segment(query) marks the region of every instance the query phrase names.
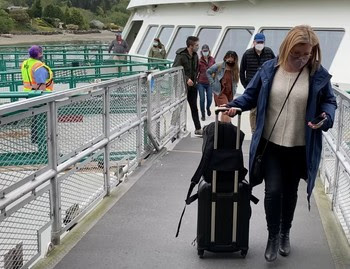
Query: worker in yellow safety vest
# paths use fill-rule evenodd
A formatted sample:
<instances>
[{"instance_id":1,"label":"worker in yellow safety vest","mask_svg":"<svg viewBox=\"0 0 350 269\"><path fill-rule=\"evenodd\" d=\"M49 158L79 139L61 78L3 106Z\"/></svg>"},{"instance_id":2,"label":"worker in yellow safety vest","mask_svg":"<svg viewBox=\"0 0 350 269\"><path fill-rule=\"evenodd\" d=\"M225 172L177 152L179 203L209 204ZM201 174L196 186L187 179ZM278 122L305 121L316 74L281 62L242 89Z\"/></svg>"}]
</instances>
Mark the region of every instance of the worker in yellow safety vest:
<instances>
[{"instance_id":1,"label":"worker in yellow safety vest","mask_svg":"<svg viewBox=\"0 0 350 269\"><path fill-rule=\"evenodd\" d=\"M46 91L52 91L54 83L53 82L53 73L49 67L42 62L43 50L41 46L33 45L29 50L29 58L22 63L21 68L22 77L23 81L24 91L31 91L35 90Z\"/></svg>"}]
</instances>

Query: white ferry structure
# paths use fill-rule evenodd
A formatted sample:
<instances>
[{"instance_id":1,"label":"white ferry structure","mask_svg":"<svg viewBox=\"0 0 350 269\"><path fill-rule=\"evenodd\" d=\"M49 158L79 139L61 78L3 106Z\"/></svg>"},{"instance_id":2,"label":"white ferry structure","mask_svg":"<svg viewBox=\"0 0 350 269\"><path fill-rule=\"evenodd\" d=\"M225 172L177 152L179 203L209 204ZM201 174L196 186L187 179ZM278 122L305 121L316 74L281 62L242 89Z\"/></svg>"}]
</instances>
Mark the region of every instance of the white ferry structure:
<instances>
[{"instance_id":1,"label":"white ferry structure","mask_svg":"<svg viewBox=\"0 0 350 269\"><path fill-rule=\"evenodd\" d=\"M271 48L278 55L279 46L289 29L296 25L308 24L315 30L320 40L322 52L322 64L333 75L332 82L337 84L346 90L350 90L350 79L348 66L350 58L350 1L336 0L331 1L321 0L311 0L307 1L297 0L291 1L269 0L238 0L234 1L226 0L211 1L191 0L131 0L128 7L132 13L124 29L123 35L131 47L130 54L148 55L153 38L158 37L165 46L168 59L173 60L177 49L185 46L186 37L190 35L198 36L200 40L200 45L208 44L216 61L221 61L227 50L235 50L241 59L245 50L251 47L254 35L259 32L265 33L266 39L265 45ZM243 92L243 87L241 86L238 92Z\"/></svg>"}]
</instances>

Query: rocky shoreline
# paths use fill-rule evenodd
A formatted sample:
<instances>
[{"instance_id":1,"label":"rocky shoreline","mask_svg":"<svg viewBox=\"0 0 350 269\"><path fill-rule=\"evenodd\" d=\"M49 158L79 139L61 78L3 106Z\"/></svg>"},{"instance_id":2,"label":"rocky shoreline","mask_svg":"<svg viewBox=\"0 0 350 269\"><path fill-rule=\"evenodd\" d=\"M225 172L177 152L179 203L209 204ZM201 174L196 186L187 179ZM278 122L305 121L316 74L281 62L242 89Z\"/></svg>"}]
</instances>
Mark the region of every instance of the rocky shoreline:
<instances>
[{"instance_id":1,"label":"rocky shoreline","mask_svg":"<svg viewBox=\"0 0 350 269\"><path fill-rule=\"evenodd\" d=\"M40 45L56 43L77 43L86 41L87 42L96 42L107 43L112 41L115 37L115 33L110 31L104 30L99 33L77 33L65 32L58 34L47 35L31 34L30 35L24 34L14 35L10 36L8 35L0 36L0 46L12 45L16 45L35 44Z\"/></svg>"}]
</instances>

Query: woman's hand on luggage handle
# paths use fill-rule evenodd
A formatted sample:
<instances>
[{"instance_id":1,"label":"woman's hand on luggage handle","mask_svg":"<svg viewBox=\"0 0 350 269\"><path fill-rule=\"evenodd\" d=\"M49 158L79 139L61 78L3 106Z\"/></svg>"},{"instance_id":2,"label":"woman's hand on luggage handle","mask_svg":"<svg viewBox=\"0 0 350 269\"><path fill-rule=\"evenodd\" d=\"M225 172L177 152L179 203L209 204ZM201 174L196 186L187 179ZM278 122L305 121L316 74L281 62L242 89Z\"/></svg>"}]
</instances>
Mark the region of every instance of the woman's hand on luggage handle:
<instances>
[{"instance_id":1,"label":"woman's hand on luggage handle","mask_svg":"<svg viewBox=\"0 0 350 269\"><path fill-rule=\"evenodd\" d=\"M225 115L229 115L227 116L234 117L236 115L237 111L237 109L232 107L230 108L227 107L227 104L222 104L224 105L220 105L220 107L224 107L228 108L228 110L222 113Z\"/></svg>"}]
</instances>

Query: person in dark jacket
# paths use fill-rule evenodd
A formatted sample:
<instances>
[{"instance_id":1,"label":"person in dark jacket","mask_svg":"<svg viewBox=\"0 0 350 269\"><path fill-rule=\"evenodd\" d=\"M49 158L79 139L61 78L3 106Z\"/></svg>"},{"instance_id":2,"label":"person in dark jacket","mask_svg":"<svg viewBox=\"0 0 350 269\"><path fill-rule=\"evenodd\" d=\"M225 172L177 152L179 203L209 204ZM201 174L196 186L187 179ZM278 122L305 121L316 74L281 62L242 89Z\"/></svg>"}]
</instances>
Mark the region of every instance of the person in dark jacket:
<instances>
[{"instance_id":1,"label":"person in dark jacket","mask_svg":"<svg viewBox=\"0 0 350 269\"><path fill-rule=\"evenodd\" d=\"M250 81L253 77L262 64L268 60L275 58L273 51L269 47L265 47L265 37L263 33L258 33L254 36L253 47L249 49L243 54L240 66L240 81L244 88L246 88ZM250 113L250 122L252 134L256 130L256 108L253 108Z\"/></svg>"},{"instance_id":2,"label":"person in dark jacket","mask_svg":"<svg viewBox=\"0 0 350 269\"><path fill-rule=\"evenodd\" d=\"M109 54L112 50L113 52L114 53L123 54L127 54L129 50L129 47L127 43L122 37L121 33L119 32L117 32L116 35L116 39L112 41L109 47L108 52Z\"/></svg>"},{"instance_id":3,"label":"person in dark jacket","mask_svg":"<svg viewBox=\"0 0 350 269\"><path fill-rule=\"evenodd\" d=\"M116 35L116 39L112 41L109 47L108 52L108 53L112 52L118 55L114 55L113 58L116 62L118 64L123 64L127 63L127 56L121 55L122 54L127 54L129 51L129 47L127 43L122 37L122 36L121 32L117 32ZM124 72L128 70L127 69L125 66L121 68L120 71ZM117 67L118 73L119 71L119 67Z\"/></svg>"},{"instance_id":4,"label":"person in dark jacket","mask_svg":"<svg viewBox=\"0 0 350 269\"><path fill-rule=\"evenodd\" d=\"M249 161L250 179L254 164L255 156L262 153L260 149L266 147L262 159L265 184L265 197L264 204L269 235L265 255L267 261L276 260L278 251L282 256L288 256L290 252L290 244L289 235L297 200L297 192L300 178L307 179L307 196L310 209L310 198L315 182L320 161L322 146L322 131L326 131L332 127L337 106L330 80L331 76L321 64L321 52L318 38L310 26L300 25L291 29L282 43L279 50L279 57L264 63L247 87L243 95L226 105L231 108L226 113L231 117L235 114L235 106L245 111L257 106L257 126L252 138ZM310 121L320 115L327 120L320 124L314 124ZM296 82L288 98L286 98L295 80ZM250 181L253 186L258 183ZM281 109L285 101L284 110Z\"/></svg>"},{"instance_id":5,"label":"person in dark jacket","mask_svg":"<svg viewBox=\"0 0 350 269\"><path fill-rule=\"evenodd\" d=\"M193 36L189 36L186 41L187 48L181 48L176 51L176 56L172 67L182 66L184 68L185 80L187 87L187 98L191 111L192 118L195 126L195 135L202 135L202 131L201 126L199 119L197 104L197 97L198 95L196 85L197 76L198 68L198 56L197 52L199 48L199 41L198 37Z\"/></svg>"},{"instance_id":6,"label":"person in dark jacket","mask_svg":"<svg viewBox=\"0 0 350 269\"><path fill-rule=\"evenodd\" d=\"M198 76L198 81L197 88L199 93L200 99L201 119L203 122L205 119L205 108L207 112L208 117L209 116L211 115L210 107L212 102L213 95L212 90L207 77L207 73L206 73L208 68L215 64L215 60L210 54L210 50L209 46L205 44L205 45L202 46L201 53L201 57L199 61ZM205 100L207 101L205 107Z\"/></svg>"}]
</instances>

